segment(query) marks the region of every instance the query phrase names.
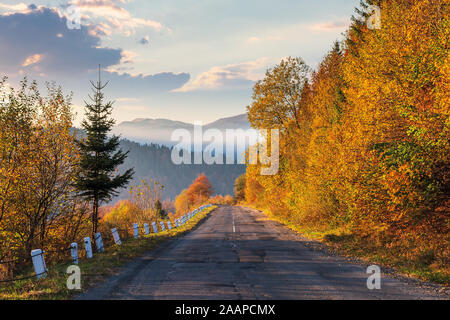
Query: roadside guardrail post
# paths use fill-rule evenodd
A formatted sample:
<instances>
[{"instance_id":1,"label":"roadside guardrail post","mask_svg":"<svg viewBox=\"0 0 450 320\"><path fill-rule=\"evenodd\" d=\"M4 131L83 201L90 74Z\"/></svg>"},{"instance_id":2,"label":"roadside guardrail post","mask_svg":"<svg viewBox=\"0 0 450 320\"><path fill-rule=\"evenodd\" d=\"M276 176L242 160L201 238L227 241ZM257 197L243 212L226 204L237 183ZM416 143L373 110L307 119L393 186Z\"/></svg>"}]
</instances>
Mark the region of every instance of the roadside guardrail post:
<instances>
[{"instance_id":1,"label":"roadside guardrail post","mask_svg":"<svg viewBox=\"0 0 450 320\"><path fill-rule=\"evenodd\" d=\"M139 227L138 223L134 223L133 226L134 238L139 238Z\"/></svg>"},{"instance_id":2,"label":"roadside guardrail post","mask_svg":"<svg viewBox=\"0 0 450 320\"><path fill-rule=\"evenodd\" d=\"M44 252L40 249L35 249L31 251L31 254L34 270L37 278L39 279L46 276L47 270L44 257Z\"/></svg>"},{"instance_id":3,"label":"roadside guardrail post","mask_svg":"<svg viewBox=\"0 0 450 320\"><path fill-rule=\"evenodd\" d=\"M146 235L147 235L151 232L149 232L149 228L148 223L145 223L144 226L144 230Z\"/></svg>"},{"instance_id":4,"label":"roadside guardrail post","mask_svg":"<svg viewBox=\"0 0 450 320\"><path fill-rule=\"evenodd\" d=\"M158 233L158 228L156 224L156 222L153 222L152 224L154 232L154 233Z\"/></svg>"},{"instance_id":5,"label":"roadside guardrail post","mask_svg":"<svg viewBox=\"0 0 450 320\"><path fill-rule=\"evenodd\" d=\"M104 252L103 240L102 239L100 231L99 233L98 231L95 235L95 240L97 251L98 252Z\"/></svg>"},{"instance_id":6,"label":"roadside guardrail post","mask_svg":"<svg viewBox=\"0 0 450 320\"><path fill-rule=\"evenodd\" d=\"M120 234L119 236L117 229L115 228L113 228L111 229L114 240L117 245L121 245Z\"/></svg>"},{"instance_id":7,"label":"roadside guardrail post","mask_svg":"<svg viewBox=\"0 0 450 320\"><path fill-rule=\"evenodd\" d=\"M86 253L86 257L90 259L91 258L93 257L92 250L91 239L89 237L85 237L84 240L85 249Z\"/></svg>"},{"instance_id":8,"label":"roadside guardrail post","mask_svg":"<svg viewBox=\"0 0 450 320\"><path fill-rule=\"evenodd\" d=\"M72 243L71 244L71 255L73 262L73 263L78 265L78 258L79 260L78 253L78 246L76 242Z\"/></svg>"}]
</instances>

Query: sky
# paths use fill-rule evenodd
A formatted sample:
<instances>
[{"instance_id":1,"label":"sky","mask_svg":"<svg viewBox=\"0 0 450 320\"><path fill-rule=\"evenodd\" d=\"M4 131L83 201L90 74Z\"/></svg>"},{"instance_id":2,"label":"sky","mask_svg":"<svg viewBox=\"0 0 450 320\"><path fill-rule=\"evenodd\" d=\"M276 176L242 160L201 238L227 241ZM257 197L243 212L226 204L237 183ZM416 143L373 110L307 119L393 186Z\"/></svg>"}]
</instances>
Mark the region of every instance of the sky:
<instances>
[{"instance_id":1,"label":"sky","mask_svg":"<svg viewBox=\"0 0 450 320\"><path fill-rule=\"evenodd\" d=\"M189 122L200 121L207 123L225 117L244 113L251 102L252 87L256 81L262 79L266 70L279 63L282 58L289 56L301 57L310 67L315 68L336 40L341 40L359 0L168 0L82 0L60 1L18 1L0 0L0 75L7 74L9 83L14 86L25 76L42 84L46 81L53 81L62 86L65 92L73 92L73 101L77 124L83 116L83 106L90 92L90 81L98 78L98 64L102 66L102 80L110 82L105 90L106 99L115 101L113 116L118 123L139 118L161 118Z\"/></svg>"}]
</instances>

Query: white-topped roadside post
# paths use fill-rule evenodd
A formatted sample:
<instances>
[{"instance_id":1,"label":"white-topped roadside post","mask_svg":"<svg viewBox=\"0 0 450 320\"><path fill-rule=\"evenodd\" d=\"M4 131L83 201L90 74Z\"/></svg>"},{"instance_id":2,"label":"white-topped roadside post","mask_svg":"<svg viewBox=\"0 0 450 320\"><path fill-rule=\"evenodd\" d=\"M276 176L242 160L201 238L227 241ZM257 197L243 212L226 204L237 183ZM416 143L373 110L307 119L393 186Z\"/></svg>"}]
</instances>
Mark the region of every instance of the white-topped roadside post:
<instances>
[{"instance_id":1,"label":"white-topped roadside post","mask_svg":"<svg viewBox=\"0 0 450 320\"><path fill-rule=\"evenodd\" d=\"M134 239L135 237L136 239L139 238L139 227L138 223L134 223L133 226Z\"/></svg>"},{"instance_id":2,"label":"white-topped roadside post","mask_svg":"<svg viewBox=\"0 0 450 320\"><path fill-rule=\"evenodd\" d=\"M37 278L39 279L46 276L47 270L44 257L44 252L40 249L35 249L31 251L31 254L34 270Z\"/></svg>"},{"instance_id":3,"label":"white-topped roadside post","mask_svg":"<svg viewBox=\"0 0 450 320\"><path fill-rule=\"evenodd\" d=\"M84 240L85 249L86 253L86 257L90 259L91 258L93 257L92 250L91 239L89 237L85 237Z\"/></svg>"},{"instance_id":4,"label":"white-topped roadside post","mask_svg":"<svg viewBox=\"0 0 450 320\"><path fill-rule=\"evenodd\" d=\"M115 228L113 228L111 229L114 240L117 245L121 245L121 241L120 236L118 233L117 229Z\"/></svg>"},{"instance_id":5,"label":"white-topped roadside post","mask_svg":"<svg viewBox=\"0 0 450 320\"><path fill-rule=\"evenodd\" d=\"M98 231L95 235L95 240L97 251L98 252L104 252L104 248L102 239L100 231L99 233Z\"/></svg>"},{"instance_id":6,"label":"white-topped roadside post","mask_svg":"<svg viewBox=\"0 0 450 320\"><path fill-rule=\"evenodd\" d=\"M144 226L144 230L146 235L148 235L150 233L148 223L145 223Z\"/></svg>"},{"instance_id":7,"label":"white-topped roadside post","mask_svg":"<svg viewBox=\"0 0 450 320\"><path fill-rule=\"evenodd\" d=\"M154 233L158 233L158 228L156 224L156 222L153 222L152 224L154 232Z\"/></svg>"},{"instance_id":8,"label":"white-topped roadside post","mask_svg":"<svg viewBox=\"0 0 450 320\"><path fill-rule=\"evenodd\" d=\"M73 263L78 265L78 259L79 261L78 252L78 246L76 242L72 243L71 244L71 255Z\"/></svg>"}]
</instances>

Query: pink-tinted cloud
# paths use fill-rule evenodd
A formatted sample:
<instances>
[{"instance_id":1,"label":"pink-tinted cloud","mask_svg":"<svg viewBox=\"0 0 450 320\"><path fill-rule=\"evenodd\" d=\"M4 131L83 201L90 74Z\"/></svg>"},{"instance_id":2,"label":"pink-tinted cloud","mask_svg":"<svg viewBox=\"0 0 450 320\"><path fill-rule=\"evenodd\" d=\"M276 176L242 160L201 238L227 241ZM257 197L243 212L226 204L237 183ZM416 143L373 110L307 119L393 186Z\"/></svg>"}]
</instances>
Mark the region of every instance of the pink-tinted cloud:
<instances>
[{"instance_id":1,"label":"pink-tinted cloud","mask_svg":"<svg viewBox=\"0 0 450 320\"><path fill-rule=\"evenodd\" d=\"M207 71L200 74L194 79L178 89L174 90L176 92L184 92L202 90L212 90L241 87L249 87L256 81L260 79L264 76L264 71L269 62L267 58L261 58L256 60L222 66L217 66L213 67Z\"/></svg>"},{"instance_id":2,"label":"pink-tinted cloud","mask_svg":"<svg viewBox=\"0 0 450 320\"><path fill-rule=\"evenodd\" d=\"M129 36L135 33L138 28L150 28L158 31L162 30L163 26L160 22L149 19L140 18L134 16L120 5L129 2L124 0L74 0L69 3L79 9L81 13L85 16L84 20L84 24L89 26L93 33L100 36L109 35L114 32L118 32L126 36Z\"/></svg>"}]
</instances>

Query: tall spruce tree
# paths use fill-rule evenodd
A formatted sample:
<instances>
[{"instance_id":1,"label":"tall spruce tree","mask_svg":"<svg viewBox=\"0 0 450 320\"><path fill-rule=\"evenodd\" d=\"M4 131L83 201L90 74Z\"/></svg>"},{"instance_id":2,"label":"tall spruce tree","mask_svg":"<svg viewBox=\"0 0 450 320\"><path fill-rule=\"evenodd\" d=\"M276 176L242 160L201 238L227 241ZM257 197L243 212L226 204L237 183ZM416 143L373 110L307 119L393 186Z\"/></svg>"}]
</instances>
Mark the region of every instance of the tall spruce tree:
<instances>
[{"instance_id":1,"label":"tall spruce tree","mask_svg":"<svg viewBox=\"0 0 450 320\"><path fill-rule=\"evenodd\" d=\"M104 96L102 91L108 83L102 84L99 70L99 79L97 83L91 82L94 96L88 95L92 103L85 102L85 118L82 123L82 127L86 133L86 137L78 142L81 150L80 171L76 182L76 186L81 196L92 204L92 233L94 237L98 227L98 214L100 202L109 202L113 196L117 195L117 189L124 187L128 184L134 173L134 169L128 169L122 174L117 174L117 167L123 163L127 156L128 152L124 152L118 148L119 144L119 137L113 135L108 138L108 134L115 123L111 116L113 102L103 103Z\"/></svg>"}]
</instances>

